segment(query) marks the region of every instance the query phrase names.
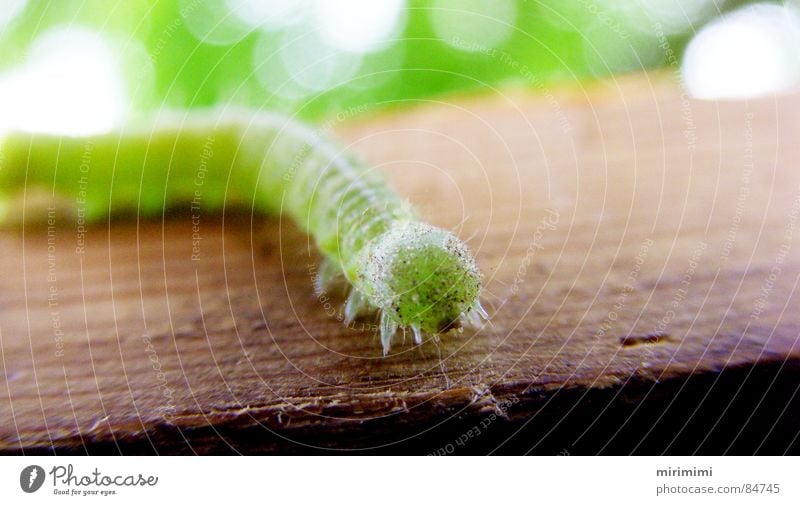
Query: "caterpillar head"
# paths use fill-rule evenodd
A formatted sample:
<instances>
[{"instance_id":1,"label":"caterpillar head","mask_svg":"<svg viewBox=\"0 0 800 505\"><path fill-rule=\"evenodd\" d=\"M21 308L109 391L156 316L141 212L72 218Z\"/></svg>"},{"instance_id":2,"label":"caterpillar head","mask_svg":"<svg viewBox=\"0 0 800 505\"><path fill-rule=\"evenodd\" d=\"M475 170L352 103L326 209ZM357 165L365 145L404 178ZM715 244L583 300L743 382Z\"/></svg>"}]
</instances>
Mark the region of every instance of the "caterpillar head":
<instances>
[{"instance_id":1,"label":"caterpillar head","mask_svg":"<svg viewBox=\"0 0 800 505\"><path fill-rule=\"evenodd\" d=\"M462 320L485 316L478 300L481 288L480 273L473 257L466 245L450 232L419 222L412 221L397 224L378 237L366 253L362 282L369 300L382 311L382 333L384 350L388 350L389 340L398 326L413 328L416 342L421 339L420 332L441 333L460 326Z\"/></svg>"}]
</instances>

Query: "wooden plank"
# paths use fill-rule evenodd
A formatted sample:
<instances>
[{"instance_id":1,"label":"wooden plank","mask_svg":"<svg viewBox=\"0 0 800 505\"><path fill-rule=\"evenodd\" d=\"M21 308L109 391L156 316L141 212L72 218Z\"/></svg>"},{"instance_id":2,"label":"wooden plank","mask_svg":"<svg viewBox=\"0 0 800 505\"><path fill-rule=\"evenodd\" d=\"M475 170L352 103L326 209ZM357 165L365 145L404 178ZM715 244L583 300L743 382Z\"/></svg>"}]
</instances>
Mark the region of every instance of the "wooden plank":
<instances>
[{"instance_id":1,"label":"wooden plank","mask_svg":"<svg viewBox=\"0 0 800 505\"><path fill-rule=\"evenodd\" d=\"M346 329L337 319L341 293L315 294L311 285L318 256L308 238L285 220L233 213L201 216L199 259L192 259L192 218L181 211L156 221L116 220L87 230L85 251L76 251L80 232L70 216L55 215L55 224L0 233L0 451L32 453L229 453L347 451L439 453L522 453L798 452L799 377L798 232L800 205L800 96L722 103L688 101L665 76L643 75L568 90L531 92L509 89L489 95L459 97L337 125L334 133L378 167L435 224L452 228L469 240L484 273L491 324L414 347L408 340L383 359L371 319Z\"/></svg>"}]
</instances>

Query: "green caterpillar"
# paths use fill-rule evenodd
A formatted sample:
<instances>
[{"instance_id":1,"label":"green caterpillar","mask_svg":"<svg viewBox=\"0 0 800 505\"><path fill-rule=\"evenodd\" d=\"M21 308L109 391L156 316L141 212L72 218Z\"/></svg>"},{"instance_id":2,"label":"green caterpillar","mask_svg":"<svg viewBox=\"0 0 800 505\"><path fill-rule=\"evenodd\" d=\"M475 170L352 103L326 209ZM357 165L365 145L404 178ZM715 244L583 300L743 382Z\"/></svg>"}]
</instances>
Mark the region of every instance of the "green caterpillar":
<instances>
[{"instance_id":1,"label":"green caterpillar","mask_svg":"<svg viewBox=\"0 0 800 505\"><path fill-rule=\"evenodd\" d=\"M388 187L382 177L313 129L278 114L229 110L185 112L180 119L174 116L130 124L120 131L87 137L70 137L16 132L0 137L0 220L7 222L23 189L37 187L82 204L79 211L87 222L118 212L137 212L141 215L158 215L167 207L186 204L198 196L198 177L202 177L202 208L221 209L223 205L248 207L263 213L284 212L312 236L325 258L317 280L320 290L343 276L351 287L343 312L348 325L365 308L379 309L381 340L385 356L398 329L413 331L415 343L420 344L424 334L442 333L489 318L479 302L481 287L480 272L467 246L451 233L420 221L409 205Z\"/></svg>"}]
</instances>

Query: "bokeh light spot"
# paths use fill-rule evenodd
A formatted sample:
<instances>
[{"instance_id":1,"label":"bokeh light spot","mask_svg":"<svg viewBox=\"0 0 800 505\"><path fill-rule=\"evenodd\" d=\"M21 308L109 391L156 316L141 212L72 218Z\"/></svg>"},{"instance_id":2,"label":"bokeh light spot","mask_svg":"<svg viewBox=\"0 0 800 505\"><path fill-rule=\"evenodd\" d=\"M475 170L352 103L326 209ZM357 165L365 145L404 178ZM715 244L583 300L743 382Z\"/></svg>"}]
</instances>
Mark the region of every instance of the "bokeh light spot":
<instances>
[{"instance_id":1,"label":"bokeh light spot","mask_svg":"<svg viewBox=\"0 0 800 505\"><path fill-rule=\"evenodd\" d=\"M27 4L27 0L3 0L0 3L0 32L14 20L17 16L23 12Z\"/></svg>"},{"instance_id":2,"label":"bokeh light spot","mask_svg":"<svg viewBox=\"0 0 800 505\"><path fill-rule=\"evenodd\" d=\"M225 0L179 0L180 12L185 21L186 27L200 42L212 45L229 45L240 41L252 31L252 27L243 21L235 14L229 10Z\"/></svg>"},{"instance_id":3,"label":"bokeh light spot","mask_svg":"<svg viewBox=\"0 0 800 505\"><path fill-rule=\"evenodd\" d=\"M361 56L357 54L340 50L326 43L321 37L318 31L305 27L287 31L280 49L281 58L289 74L295 82L307 89L315 91L323 91L339 85L350 79L360 68Z\"/></svg>"},{"instance_id":4,"label":"bokeh light spot","mask_svg":"<svg viewBox=\"0 0 800 505\"><path fill-rule=\"evenodd\" d=\"M262 32L253 50L253 64L254 72L259 83L263 88L272 94L288 100L296 100L306 96L312 92L293 80L283 62L280 51L282 37L281 33Z\"/></svg>"},{"instance_id":5,"label":"bokeh light spot","mask_svg":"<svg viewBox=\"0 0 800 505\"><path fill-rule=\"evenodd\" d=\"M789 89L800 84L800 19L795 9L774 4L757 4L741 8L710 23L691 41L686 50L682 67L684 83L690 94L698 98L712 99L719 98L747 98Z\"/></svg>"},{"instance_id":6,"label":"bokeh light spot","mask_svg":"<svg viewBox=\"0 0 800 505\"><path fill-rule=\"evenodd\" d=\"M479 0L434 0L432 4L430 14L432 26L437 36L448 45L467 52L476 52L500 46L510 38L513 32L517 16L516 4L515 0L498 0L490 2Z\"/></svg>"},{"instance_id":7,"label":"bokeh light spot","mask_svg":"<svg viewBox=\"0 0 800 505\"><path fill-rule=\"evenodd\" d=\"M621 2L617 0L598 0L596 18L608 22L618 22L626 30L648 34L652 34L656 28L659 32L669 35L677 35L700 27L705 20L720 12L720 7L726 0L638 0L634 2Z\"/></svg>"},{"instance_id":8,"label":"bokeh light spot","mask_svg":"<svg viewBox=\"0 0 800 505\"><path fill-rule=\"evenodd\" d=\"M110 130L122 117L127 107L124 81L113 51L105 39L89 29L71 25L67 27L55 27L44 33L32 46L27 62L20 67L0 76L0 128L71 135L80 135L98 133Z\"/></svg>"},{"instance_id":9,"label":"bokeh light spot","mask_svg":"<svg viewBox=\"0 0 800 505\"><path fill-rule=\"evenodd\" d=\"M276 30L299 23L311 10L312 0L226 0L227 7L240 20L252 27L268 30Z\"/></svg>"},{"instance_id":10,"label":"bokeh light spot","mask_svg":"<svg viewBox=\"0 0 800 505\"><path fill-rule=\"evenodd\" d=\"M381 1L367 0L340 0L335 2L325 1L316 2L315 18L323 40L337 49L354 52L369 52L384 47L389 39L396 35L399 30L403 16L405 4L404 0L385 0Z\"/></svg>"}]
</instances>

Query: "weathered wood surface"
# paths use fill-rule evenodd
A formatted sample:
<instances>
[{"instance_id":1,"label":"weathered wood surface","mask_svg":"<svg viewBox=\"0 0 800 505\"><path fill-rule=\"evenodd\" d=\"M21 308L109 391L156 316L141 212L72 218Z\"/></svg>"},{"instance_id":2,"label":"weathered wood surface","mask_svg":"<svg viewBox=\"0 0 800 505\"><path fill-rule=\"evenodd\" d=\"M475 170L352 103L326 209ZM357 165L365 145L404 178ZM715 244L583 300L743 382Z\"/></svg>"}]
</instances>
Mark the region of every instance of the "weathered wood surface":
<instances>
[{"instance_id":1,"label":"weathered wood surface","mask_svg":"<svg viewBox=\"0 0 800 505\"><path fill-rule=\"evenodd\" d=\"M492 324L417 347L398 344L385 359L369 320L347 329L327 310L342 303L340 295L316 296L312 286L317 256L306 237L289 222L237 213L200 218L199 260L192 260L192 218L183 211L157 221L119 220L87 230L85 251L77 253L78 229L69 216L57 216L53 235L44 226L0 233L0 451L32 453L203 453L304 452L359 449L380 452L533 453L778 453L799 451L800 322L798 216L800 208L800 95L735 103L688 102L665 77L640 76L563 91L516 91L456 98L337 125L334 133L377 166L435 224L453 228L471 243L485 276L485 302Z\"/></svg>"}]
</instances>

